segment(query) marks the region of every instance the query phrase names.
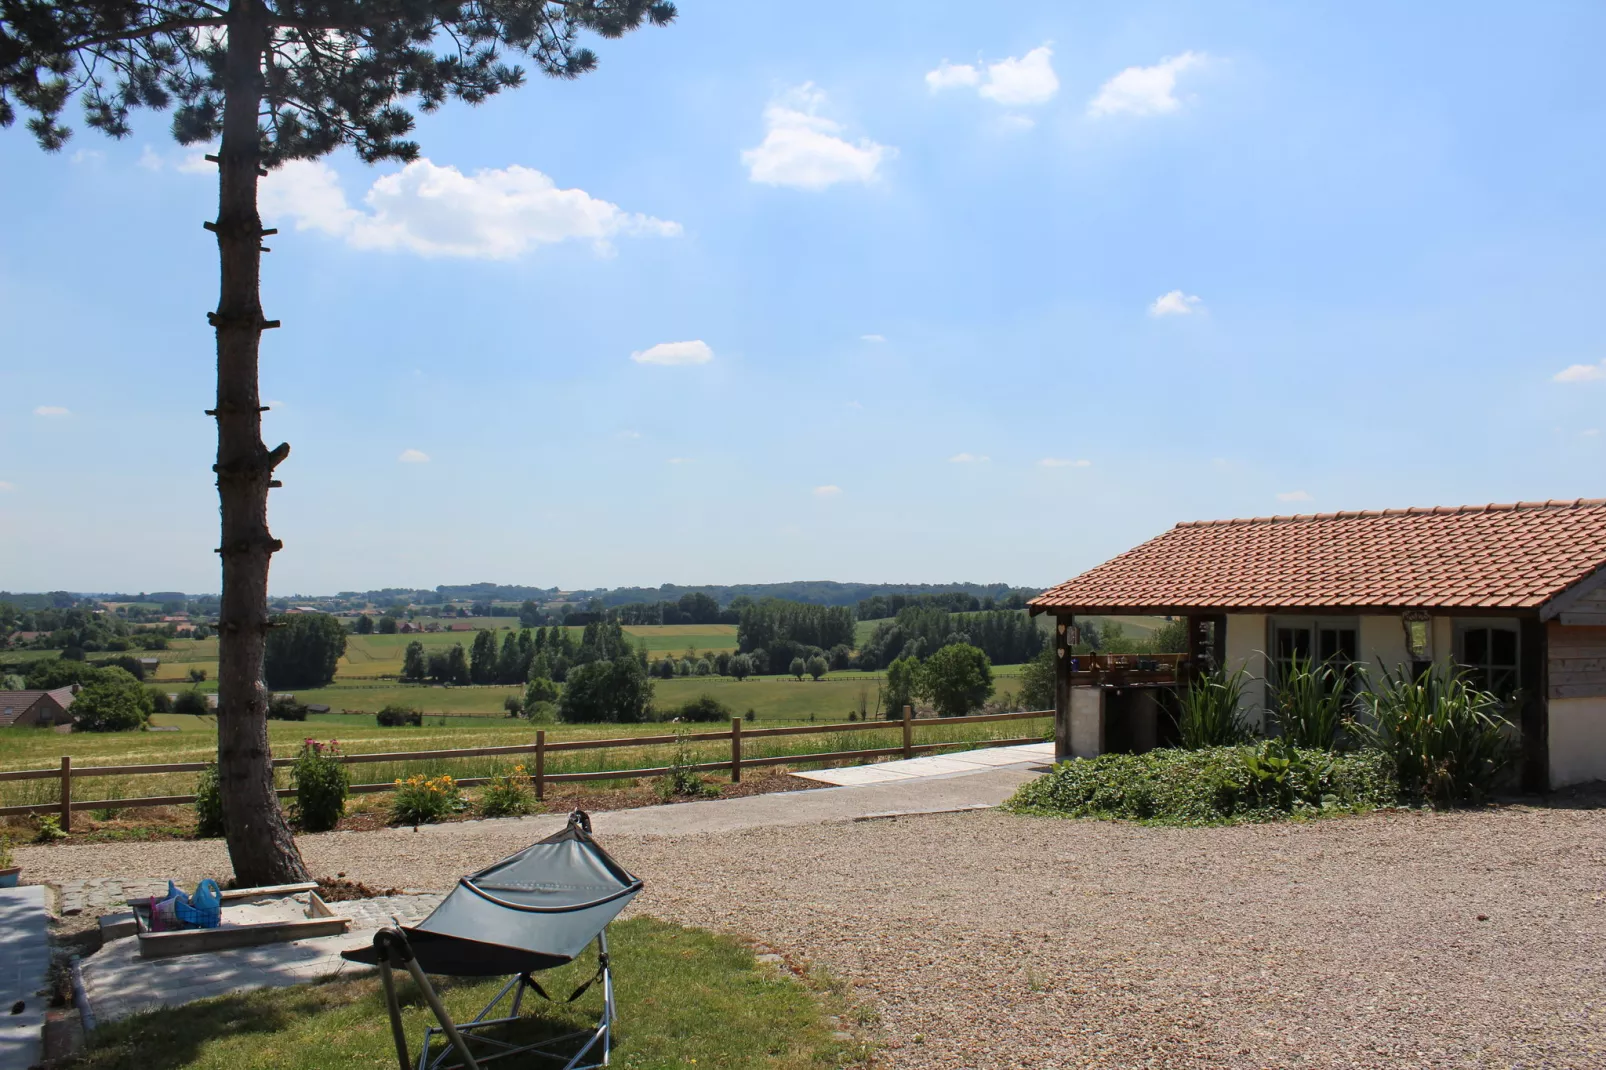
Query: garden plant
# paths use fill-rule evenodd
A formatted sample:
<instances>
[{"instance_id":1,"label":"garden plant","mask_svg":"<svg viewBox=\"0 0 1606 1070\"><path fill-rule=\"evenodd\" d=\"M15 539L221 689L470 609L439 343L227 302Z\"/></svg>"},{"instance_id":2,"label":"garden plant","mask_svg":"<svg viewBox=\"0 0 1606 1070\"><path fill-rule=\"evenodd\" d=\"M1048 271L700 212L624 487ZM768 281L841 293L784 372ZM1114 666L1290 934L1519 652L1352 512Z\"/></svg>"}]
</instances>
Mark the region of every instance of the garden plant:
<instances>
[{"instance_id":1,"label":"garden plant","mask_svg":"<svg viewBox=\"0 0 1606 1070\"><path fill-rule=\"evenodd\" d=\"M347 766L340 761L339 741L331 740L326 744L307 738L291 769L291 786L295 792L295 817L303 831L318 832L334 829L344 815L350 780Z\"/></svg>"}]
</instances>

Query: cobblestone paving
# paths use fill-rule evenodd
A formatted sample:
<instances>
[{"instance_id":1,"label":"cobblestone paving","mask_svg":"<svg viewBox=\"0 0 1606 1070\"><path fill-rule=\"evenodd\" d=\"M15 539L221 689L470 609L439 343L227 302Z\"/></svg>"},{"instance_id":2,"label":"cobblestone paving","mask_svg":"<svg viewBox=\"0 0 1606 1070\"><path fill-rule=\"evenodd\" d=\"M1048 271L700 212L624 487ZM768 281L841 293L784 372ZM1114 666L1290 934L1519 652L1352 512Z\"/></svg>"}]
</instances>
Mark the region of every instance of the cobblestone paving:
<instances>
[{"instance_id":1,"label":"cobblestone paving","mask_svg":"<svg viewBox=\"0 0 1606 1070\"><path fill-rule=\"evenodd\" d=\"M57 914L69 917L85 914L93 915L126 911L126 900L161 895L167 891L167 879L92 878L81 880L70 880L57 883Z\"/></svg>"}]
</instances>

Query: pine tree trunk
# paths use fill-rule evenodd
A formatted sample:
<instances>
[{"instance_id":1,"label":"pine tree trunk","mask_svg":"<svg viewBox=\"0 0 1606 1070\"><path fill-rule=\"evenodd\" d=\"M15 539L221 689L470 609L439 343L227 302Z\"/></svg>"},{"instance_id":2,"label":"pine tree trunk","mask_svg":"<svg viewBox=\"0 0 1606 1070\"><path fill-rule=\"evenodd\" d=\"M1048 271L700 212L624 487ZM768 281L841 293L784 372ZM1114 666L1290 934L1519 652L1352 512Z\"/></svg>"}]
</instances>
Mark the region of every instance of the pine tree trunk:
<instances>
[{"instance_id":1,"label":"pine tree trunk","mask_svg":"<svg viewBox=\"0 0 1606 1070\"><path fill-rule=\"evenodd\" d=\"M263 93L262 58L268 35L267 13L259 0L231 0L225 72L224 127L219 155L220 199L215 231L220 251L221 285L219 308L210 318L216 329L218 370L216 418L219 432L216 470L221 509L222 598L219 626L219 670L218 765L227 843L237 883L249 887L307 880L307 872L275 794L266 719L268 696L261 679L269 620L267 598L270 557L282 545L272 538L267 523L267 499L274 467L289 453L285 444L270 452L262 442L258 380L258 351L265 324L259 294L262 228L256 205L261 152L258 116Z\"/></svg>"}]
</instances>

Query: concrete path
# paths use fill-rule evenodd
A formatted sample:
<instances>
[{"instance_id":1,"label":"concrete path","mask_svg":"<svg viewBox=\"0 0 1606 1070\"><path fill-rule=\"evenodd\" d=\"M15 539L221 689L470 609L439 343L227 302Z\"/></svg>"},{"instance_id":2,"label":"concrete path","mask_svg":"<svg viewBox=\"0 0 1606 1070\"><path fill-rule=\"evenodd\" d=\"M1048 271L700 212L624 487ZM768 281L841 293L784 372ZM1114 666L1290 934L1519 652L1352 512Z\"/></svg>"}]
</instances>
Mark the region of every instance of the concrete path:
<instances>
[{"instance_id":1,"label":"concrete path","mask_svg":"<svg viewBox=\"0 0 1606 1070\"><path fill-rule=\"evenodd\" d=\"M44 995L50 962L46 889L37 886L0 889L0 1070L26 1070L42 1058L41 1039L48 996ZM20 1004L20 1012L11 1013Z\"/></svg>"},{"instance_id":2,"label":"concrete path","mask_svg":"<svg viewBox=\"0 0 1606 1070\"><path fill-rule=\"evenodd\" d=\"M1009 747L986 748L866 765L798 772L794 776L839 786L859 786L922 778L966 775L984 772L991 769L1023 765L1052 765L1054 746L1051 742Z\"/></svg>"},{"instance_id":3,"label":"concrete path","mask_svg":"<svg viewBox=\"0 0 1606 1070\"><path fill-rule=\"evenodd\" d=\"M126 937L108 942L101 950L83 961L80 973L95 1025L162 1006L177 1006L197 1000L265 987L282 987L337 976L362 976L372 968L340 959L340 951L370 943L374 932L394 920L413 925L429 914L443 897L435 893L378 898L329 904L332 910L351 919L351 928L341 935L209 953L150 959L140 957L137 937Z\"/></svg>"}]
</instances>

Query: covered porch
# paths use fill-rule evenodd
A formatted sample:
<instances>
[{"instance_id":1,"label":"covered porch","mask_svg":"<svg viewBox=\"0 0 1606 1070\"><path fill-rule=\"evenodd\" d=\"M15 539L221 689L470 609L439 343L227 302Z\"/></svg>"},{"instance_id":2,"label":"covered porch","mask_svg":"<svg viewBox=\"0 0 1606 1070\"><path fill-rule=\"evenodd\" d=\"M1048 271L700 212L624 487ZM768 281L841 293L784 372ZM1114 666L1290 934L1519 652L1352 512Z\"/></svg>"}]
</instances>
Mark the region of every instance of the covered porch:
<instances>
[{"instance_id":1,"label":"covered porch","mask_svg":"<svg viewBox=\"0 0 1606 1070\"><path fill-rule=\"evenodd\" d=\"M1190 649L1184 653L1145 654L1075 653L1082 633L1076 622L1077 608L1053 609L1056 680L1055 761L1106 753L1139 753L1177 742L1177 690L1187 687L1196 673L1207 672L1224 663L1225 619L1220 615L1185 616ZM1120 615L1100 614L1118 620Z\"/></svg>"}]
</instances>

